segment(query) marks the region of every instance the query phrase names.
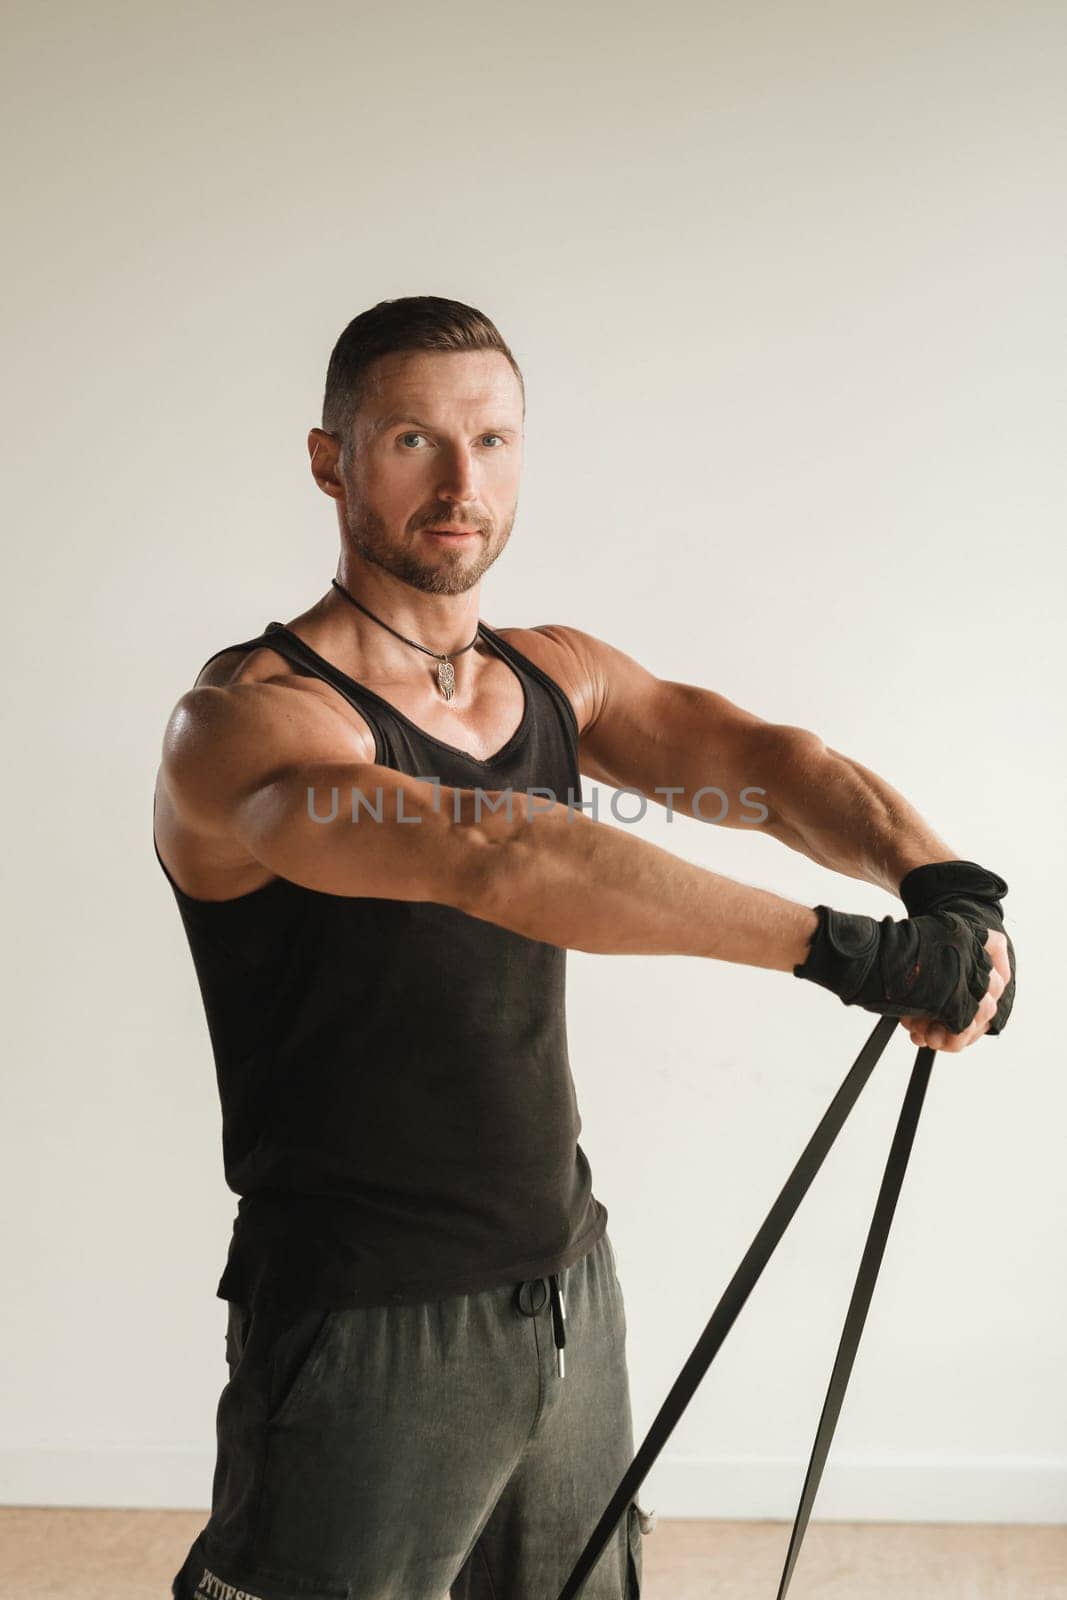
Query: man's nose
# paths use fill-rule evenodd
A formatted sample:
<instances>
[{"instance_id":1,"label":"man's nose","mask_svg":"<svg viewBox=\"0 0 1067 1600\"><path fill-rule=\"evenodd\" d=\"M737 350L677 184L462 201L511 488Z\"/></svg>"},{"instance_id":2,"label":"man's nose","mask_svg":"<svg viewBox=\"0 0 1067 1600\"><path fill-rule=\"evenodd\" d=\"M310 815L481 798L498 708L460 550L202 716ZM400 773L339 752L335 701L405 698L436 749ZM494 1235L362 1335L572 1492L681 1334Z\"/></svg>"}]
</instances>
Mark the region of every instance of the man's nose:
<instances>
[{"instance_id":1,"label":"man's nose","mask_svg":"<svg viewBox=\"0 0 1067 1600\"><path fill-rule=\"evenodd\" d=\"M443 455L442 470L439 486L439 490L443 498L459 501L469 501L475 499L477 493L474 462L470 450L451 450Z\"/></svg>"}]
</instances>

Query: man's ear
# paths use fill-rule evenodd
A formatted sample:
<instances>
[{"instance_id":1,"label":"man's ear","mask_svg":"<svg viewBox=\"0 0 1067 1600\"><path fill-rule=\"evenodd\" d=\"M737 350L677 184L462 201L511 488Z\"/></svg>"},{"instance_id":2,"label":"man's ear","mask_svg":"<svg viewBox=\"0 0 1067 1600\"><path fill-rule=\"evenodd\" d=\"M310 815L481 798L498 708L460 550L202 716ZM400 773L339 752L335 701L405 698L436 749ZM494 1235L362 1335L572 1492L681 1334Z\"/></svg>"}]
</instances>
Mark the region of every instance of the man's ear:
<instances>
[{"instance_id":1,"label":"man's ear","mask_svg":"<svg viewBox=\"0 0 1067 1600\"><path fill-rule=\"evenodd\" d=\"M312 474L319 488L333 499L343 498L344 488L340 470L341 441L338 435L314 426L309 432L307 442Z\"/></svg>"}]
</instances>

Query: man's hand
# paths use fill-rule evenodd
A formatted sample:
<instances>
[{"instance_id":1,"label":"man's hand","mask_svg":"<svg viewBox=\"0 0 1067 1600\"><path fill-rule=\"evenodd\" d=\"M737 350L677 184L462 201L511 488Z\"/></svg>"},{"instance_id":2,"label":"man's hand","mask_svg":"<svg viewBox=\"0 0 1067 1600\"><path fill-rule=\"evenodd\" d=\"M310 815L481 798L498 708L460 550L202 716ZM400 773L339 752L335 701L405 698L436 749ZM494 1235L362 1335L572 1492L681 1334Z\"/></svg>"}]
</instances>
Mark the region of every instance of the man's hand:
<instances>
[{"instance_id":1,"label":"man's hand","mask_svg":"<svg viewBox=\"0 0 1067 1600\"><path fill-rule=\"evenodd\" d=\"M900 883L900 895L912 917L939 909L957 912L989 934L983 944L994 965L985 1006L993 999L993 1011L984 1019L982 1009L966 1030L956 1034L929 1017L907 1016L900 1019L915 1044L955 1052L965 1048L985 1032L997 1036L1007 1023L1015 997L1015 954L1010 938L1004 931L1002 899L1009 889L1005 879L971 861L951 860L926 864L910 870ZM999 987L993 980L999 976Z\"/></svg>"},{"instance_id":2,"label":"man's hand","mask_svg":"<svg viewBox=\"0 0 1067 1600\"><path fill-rule=\"evenodd\" d=\"M999 1000L1011 978L1008 950L1008 940L1005 933L991 928L983 946L993 962L987 991L971 1024L960 1033L952 1033L942 1024L929 1017L902 1017L899 1024L908 1031L914 1044L954 1053L964 1049L989 1030L989 1025L996 1014Z\"/></svg>"},{"instance_id":3,"label":"man's hand","mask_svg":"<svg viewBox=\"0 0 1067 1600\"><path fill-rule=\"evenodd\" d=\"M804 962L793 968L794 975L828 989L845 1004L924 1025L940 1026L948 1036L967 1042L989 1028L1005 985L987 941L993 936L974 919L943 908L897 921L888 916L880 920L816 905L817 924Z\"/></svg>"}]
</instances>

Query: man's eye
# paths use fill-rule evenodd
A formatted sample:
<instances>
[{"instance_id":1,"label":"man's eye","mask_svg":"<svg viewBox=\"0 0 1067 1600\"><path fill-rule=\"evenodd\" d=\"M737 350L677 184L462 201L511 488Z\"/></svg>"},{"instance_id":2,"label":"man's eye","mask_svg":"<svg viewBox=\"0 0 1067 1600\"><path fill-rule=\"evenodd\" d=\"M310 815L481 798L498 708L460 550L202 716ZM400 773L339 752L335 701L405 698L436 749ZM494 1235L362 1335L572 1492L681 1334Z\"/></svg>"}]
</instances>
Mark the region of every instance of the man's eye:
<instances>
[{"instance_id":1,"label":"man's eye","mask_svg":"<svg viewBox=\"0 0 1067 1600\"><path fill-rule=\"evenodd\" d=\"M403 444L408 440L415 439L424 439L426 436L416 432L408 432L398 437ZM494 434L488 434L481 436L483 440L488 439L496 439L501 446L505 442L502 436Z\"/></svg>"}]
</instances>

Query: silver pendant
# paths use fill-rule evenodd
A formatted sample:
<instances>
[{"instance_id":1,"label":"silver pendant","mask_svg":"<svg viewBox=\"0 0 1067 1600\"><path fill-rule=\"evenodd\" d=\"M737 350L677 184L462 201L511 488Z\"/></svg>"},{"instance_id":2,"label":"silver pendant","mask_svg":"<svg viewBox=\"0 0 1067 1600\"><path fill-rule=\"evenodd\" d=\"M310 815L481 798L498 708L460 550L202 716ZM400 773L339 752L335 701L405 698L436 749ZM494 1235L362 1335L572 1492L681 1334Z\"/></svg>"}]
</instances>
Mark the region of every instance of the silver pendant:
<instances>
[{"instance_id":1,"label":"silver pendant","mask_svg":"<svg viewBox=\"0 0 1067 1600\"><path fill-rule=\"evenodd\" d=\"M437 667L438 684L446 700L453 698L455 687L455 670L453 664L449 661L439 661Z\"/></svg>"}]
</instances>

